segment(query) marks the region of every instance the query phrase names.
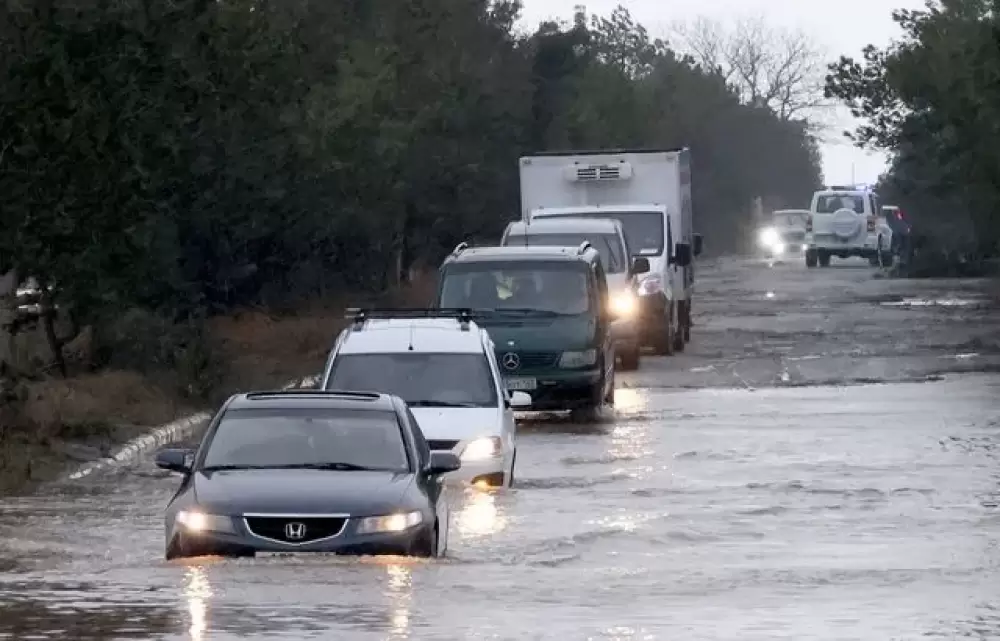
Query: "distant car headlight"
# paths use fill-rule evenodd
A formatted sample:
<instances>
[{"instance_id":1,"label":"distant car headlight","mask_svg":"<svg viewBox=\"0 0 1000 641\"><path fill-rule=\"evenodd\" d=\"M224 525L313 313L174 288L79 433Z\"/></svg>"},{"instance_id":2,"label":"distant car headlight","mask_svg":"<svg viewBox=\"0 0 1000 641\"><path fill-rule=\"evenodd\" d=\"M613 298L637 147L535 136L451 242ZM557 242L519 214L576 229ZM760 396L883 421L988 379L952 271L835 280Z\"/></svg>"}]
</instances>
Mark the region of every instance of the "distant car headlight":
<instances>
[{"instance_id":1,"label":"distant car headlight","mask_svg":"<svg viewBox=\"0 0 1000 641\"><path fill-rule=\"evenodd\" d=\"M207 513L197 510L182 510L177 513L176 522L186 530L190 532L234 532L232 517Z\"/></svg>"},{"instance_id":2,"label":"distant car headlight","mask_svg":"<svg viewBox=\"0 0 1000 641\"><path fill-rule=\"evenodd\" d=\"M499 437L484 437L473 441L466 446L463 450L460 458L465 461L479 461L499 456L502 451L502 444Z\"/></svg>"},{"instance_id":3,"label":"distant car headlight","mask_svg":"<svg viewBox=\"0 0 1000 641\"><path fill-rule=\"evenodd\" d=\"M381 516L366 517L359 520L358 525L357 532L361 534L386 533L401 532L419 525L423 522L423 514L419 510L410 512Z\"/></svg>"},{"instance_id":4,"label":"distant car headlight","mask_svg":"<svg viewBox=\"0 0 1000 641\"><path fill-rule=\"evenodd\" d=\"M781 239L776 229L769 227L760 231L759 236L759 243L766 248L772 248L781 243Z\"/></svg>"},{"instance_id":5,"label":"distant car headlight","mask_svg":"<svg viewBox=\"0 0 1000 641\"><path fill-rule=\"evenodd\" d=\"M595 364L597 360L597 353L596 348L582 351L571 351L563 352L559 363L561 368L576 368L590 366Z\"/></svg>"},{"instance_id":6,"label":"distant car headlight","mask_svg":"<svg viewBox=\"0 0 1000 641\"><path fill-rule=\"evenodd\" d=\"M637 306L636 296L630 291L626 290L617 293L612 299L612 309L617 316L625 318L630 317L635 313Z\"/></svg>"},{"instance_id":7,"label":"distant car headlight","mask_svg":"<svg viewBox=\"0 0 1000 641\"><path fill-rule=\"evenodd\" d=\"M786 248L784 243L780 243L773 244L771 247L772 252L777 255L783 254Z\"/></svg>"}]
</instances>

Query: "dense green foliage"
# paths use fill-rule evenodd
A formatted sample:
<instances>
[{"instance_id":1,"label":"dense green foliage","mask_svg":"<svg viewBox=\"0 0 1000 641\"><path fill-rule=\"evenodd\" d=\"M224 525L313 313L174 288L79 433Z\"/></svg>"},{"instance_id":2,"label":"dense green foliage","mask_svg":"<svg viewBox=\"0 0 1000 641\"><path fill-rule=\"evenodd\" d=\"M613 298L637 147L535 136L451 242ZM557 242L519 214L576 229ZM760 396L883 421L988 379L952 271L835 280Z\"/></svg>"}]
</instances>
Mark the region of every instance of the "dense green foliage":
<instances>
[{"instance_id":1,"label":"dense green foliage","mask_svg":"<svg viewBox=\"0 0 1000 641\"><path fill-rule=\"evenodd\" d=\"M881 187L890 201L899 201L923 229L930 230L945 244L978 255L997 255L1000 245L1000 46L1000 4L994 0L947 0L930 4L924 11L896 11L893 18L904 29L904 39L885 50L867 47L861 62L843 56L831 69L827 82L827 95L844 100L865 123L852 135L859 145L890 151L892 163Z\"/></svg>"},{"instance_id":2,"label":"dense green foliage","mask_svg":"<svg viewBox=\"0 0 1000 641\"><path fill-rule=\"evenodd\" d=\"M517 157L540 149L618 146L689 146L693 153L697 226L715 251L734 247L734 228L755 196L801 206L819 180L819 154L803 123L779 119L768 108L744 106L717 73L706 72L648 36L624 11L567 26L545 24L529 37L515 35L516 3L481 0L250 0L149 2L145 0L47 0L0 13L0 230L0 262L53 286L54 301L75 312L77 327L139 307L178 321L246 305L289 306L347 288L376 290L400 281L414 264L434 264L460 239L494 237L518 212Z\"/></svg>"}]
</instances>

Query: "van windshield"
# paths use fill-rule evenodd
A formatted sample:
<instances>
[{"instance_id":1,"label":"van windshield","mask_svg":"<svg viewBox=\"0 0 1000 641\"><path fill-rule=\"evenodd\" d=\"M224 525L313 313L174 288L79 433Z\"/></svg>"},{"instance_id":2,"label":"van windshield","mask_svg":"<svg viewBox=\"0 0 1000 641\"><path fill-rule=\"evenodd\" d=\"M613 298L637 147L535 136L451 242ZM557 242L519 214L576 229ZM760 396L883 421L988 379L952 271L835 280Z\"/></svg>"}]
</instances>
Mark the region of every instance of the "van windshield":
<instances>
[{"instance_id":1,"label":"van windshield","mask_svg":"<svg viewBox=\"0 0 1000 641\"><path fill-rule=\"evenodd\" d=\"M593 296L587 266L578 262L532 261L478 261L449 267L443 277L439 306L446 308L471 308L479 310L527 310L564 315L579 315L589 313L593 307Z\"/></svg>"},{"instance_id":2,"label":"van windshield","mask_svg":"<svg viewBox=\"0 0 1000 641\"><path fill-rule=\"evenodd\" d=\"M614 234L594 234L566 232L562 233L552 233L510 234L503 244L510 246L567 246L572 247L579 246L583 241L588 241L599 253L607 274L616 274L625 272L627 268L626 257L623 255L624 251L618 236Z\"/></svg>"},{"instance_id":3,"label":"van windshield","mask_svg":"<svg viewBox=\"0 0 1000 641\"><path fill-rule=\"evenodd\" d=\"M637 211L625 212L602 211L598 212L560 214L553 216L545 216L544 219L555 218L605 218L616 219L621 223L626 240L631 252L636 255L644 255L649 256L662 254L664 246L664 232L665 226L662 212L650 211Z\"/></svg>"}]
</instances>

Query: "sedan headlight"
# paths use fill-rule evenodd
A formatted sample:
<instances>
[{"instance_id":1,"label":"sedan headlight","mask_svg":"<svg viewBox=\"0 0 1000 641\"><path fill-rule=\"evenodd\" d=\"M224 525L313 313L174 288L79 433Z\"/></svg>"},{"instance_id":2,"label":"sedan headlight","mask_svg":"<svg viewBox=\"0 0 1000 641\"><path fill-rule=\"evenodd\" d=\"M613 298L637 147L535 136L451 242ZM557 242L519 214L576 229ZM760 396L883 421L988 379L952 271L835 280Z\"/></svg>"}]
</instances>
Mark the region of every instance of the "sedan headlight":
<instances>
[{"instance_id":1,"label":"sedan headlight","mask_svg":"<svg viewBox=\"0 0 1000 641\"><path fill-rule=\"evenodd\" d=\"M381 516L366 517L359 520L357 530L358 534L390 533L401 532L419 525L423 522L423 514L419 510L410 512Z\"/></svg>"},{"instance_id":2,"label":"sedan headlight","mask_svg":"<svg viewBox=\"0 0 1000 641\"><path fill-rule=\"evenodd\" d=\"M582 351L568 351L563 353L560 359L560 368L576 368L590 366L595 364L597 360L597 353L596 348Z\"/></svg>"},{"instance_id":3,"label":"sedan headlight","mask_svg":"<svg viewBox=\"0 0 1000 641\"><path fill-rule=\"evenodd\" d=\"M460 458L465 461L479 461L499 456L502 451L502 446L500 438L496 437L483 437L475 440L469 443L463 450Z\"/></svg>"},{"instance_id":4,"label":"sedan headlight","mask_svg":"<svg viewBox=\"0 0 1000 641\"><path fill-rule=\"evenodd\" d=\"M188 531L193 533L202 532L228 532L230 533L234 531L232 517L207 513L197 510L182 510L177 513L176 519L176 523Z\"/></svg>"},{"instance_id":5,"label":"sedan headlight","mask_svg":"<svg viewBox=\"0 0 1000 641\"><path fill-rule=\"evenodd\" d=\"M777 245L782 241L776 229L770 227L762 230L759 235L759 243L766 248L770 248Z\"/></svg>"},{"instance_id":6,"label":"sedan headlight","mask_svg":"<svg viewBox=\"0 0 1000 641\"><path fill-rule=\"evenodd\" d=\"M637 306L636 296L630 291L626 290L617 293L612 299L612 309L617 316L624 318L630 317L635 313Z\"/></svg>"}]
</instances>

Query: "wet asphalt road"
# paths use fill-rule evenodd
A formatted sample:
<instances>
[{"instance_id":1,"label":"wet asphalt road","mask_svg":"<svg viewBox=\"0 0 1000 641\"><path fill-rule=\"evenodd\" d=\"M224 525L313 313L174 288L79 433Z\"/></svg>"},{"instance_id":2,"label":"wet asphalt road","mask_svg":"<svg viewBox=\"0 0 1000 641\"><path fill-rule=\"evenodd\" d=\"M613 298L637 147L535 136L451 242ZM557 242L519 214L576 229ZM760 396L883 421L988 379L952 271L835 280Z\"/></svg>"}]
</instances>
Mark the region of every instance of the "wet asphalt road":
<instances>
[{"instance_id":1,"label":"wet asphalt road","mask_svg":"<svg viewBox=\"0 0 1000 641\"><path fill-rule=\"evenodd\" d=\"M863 263L807 271L799 264L774 267L726 259L700 268L693 341L680 357L644 359L640 372L620 376L616 411L599 425L575 425L558 419L532 420L521 425L517 488L501 495L473 492L455 498L450 558L434 561L280 557L168 564L162 561L161 509L177 484L144 461L25 497L0 500L0 639L625 639L744 640L769 639L1000 639L1000 376L981 372L1000 371L1000 315L975 281L921 282L877 279Z\"/></svg>"}]
</instances>

